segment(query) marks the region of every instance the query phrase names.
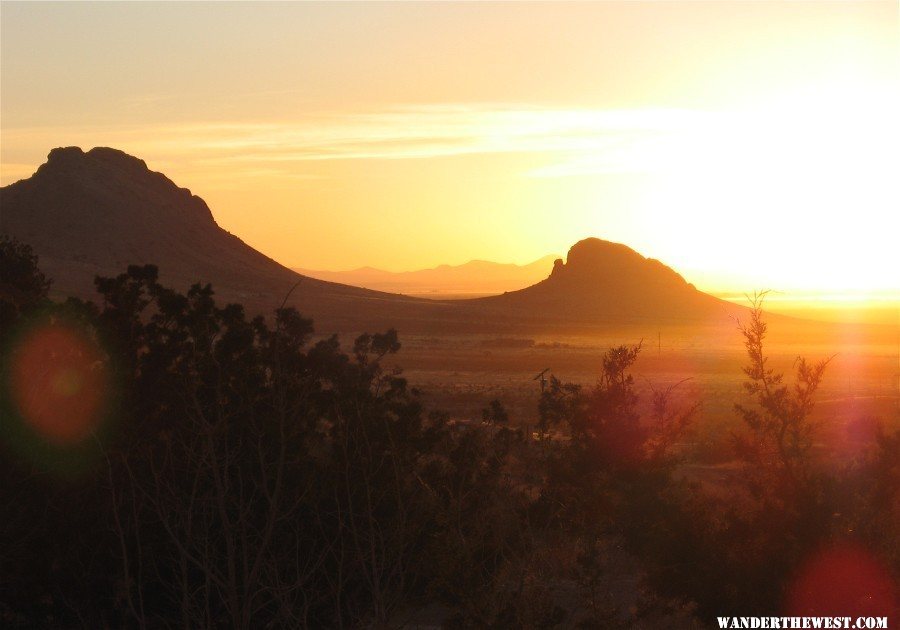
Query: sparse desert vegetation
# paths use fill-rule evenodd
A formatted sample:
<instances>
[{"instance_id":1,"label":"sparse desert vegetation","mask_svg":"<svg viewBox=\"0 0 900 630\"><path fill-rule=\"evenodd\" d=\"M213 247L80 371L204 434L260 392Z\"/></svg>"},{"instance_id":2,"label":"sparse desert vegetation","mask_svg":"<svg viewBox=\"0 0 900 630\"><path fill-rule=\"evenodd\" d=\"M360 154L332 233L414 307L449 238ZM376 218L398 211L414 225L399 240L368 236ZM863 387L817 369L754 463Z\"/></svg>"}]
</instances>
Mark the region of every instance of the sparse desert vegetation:
<instances>
[{"instance_id":1,"label":"sparse desert vegetation","mask_svg":"<svg viewBox=\"0 0 900 630\"><path fill-rule=\"evenodd\" d=\"M135 266L116 278L98 279L99 302L47 302L47 285L27 247L4 239L4 412L3 506L13 517L4 521L0 613L6 626L223 627L391 627L411 624L450 627L706 627L715 614L897 614L896 572L900 555L897 398L878 389L879 380L893 377L882 357L867 357L853 397L825 377L832 365L785 361L769 352L764 314L758 309L734 333L745 356L686 348L653 349L639 342L609 346L581 341L484 344L478 339L414 338L407 355L414 368L400 373L406 349L395 331L361 335L345 350L336 336L314 341L312 323L292 309L281 309L272 320L248 319L240 305L217 306L209 286L178 294L158 284L155 266ZM815 563L836 563L841 589L825 602L816 586ZM55 335L58 360L36 366L29 361L47 335ZM563 378L558 369L535 382L533 365L564 365L579 379ZM54 416L59 404L81 404L84 415Z\"/></svg>"}]
</instances>

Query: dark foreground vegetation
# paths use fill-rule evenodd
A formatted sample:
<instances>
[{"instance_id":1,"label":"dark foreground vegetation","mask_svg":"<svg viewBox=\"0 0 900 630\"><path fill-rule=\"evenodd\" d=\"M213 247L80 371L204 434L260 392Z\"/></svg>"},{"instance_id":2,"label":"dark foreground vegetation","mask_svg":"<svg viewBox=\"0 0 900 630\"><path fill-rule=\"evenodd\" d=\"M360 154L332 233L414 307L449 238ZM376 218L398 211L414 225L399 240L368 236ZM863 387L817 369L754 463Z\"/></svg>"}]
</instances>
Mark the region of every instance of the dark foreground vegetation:
<instances>
[{"instance_id":1,"label":"dark foreground vegetation","mask_svg":"<svg viewBox=\"0 0 900 630\"><path fill-rule=\"evenodd\" d=\"M868 452L849 462L815 456L816 426L808 419L825 365L798 360L792 384L767 368L761 309L740 326L748 353L746 392L738 395L742 431L733 437L735 472L726 484L700 483L680 474L682 443L696 408L674 399L674 388L652 392L652 413L642 415L630 368L639 356L639 345L608 350L595 387L587 389L550 378L540 401L538 430L531 435L511 425L502 404L487 401L481 423L454 423L437 411L427 411L400 374L382 368L382 358L401 349L396 331L361 336L346 353L335 338L311 343L312 323L292 309L280 308L269 321L248 317L239 305L218 306L208 285L181 294L159 286L154 266L132 267L117 278L97 278L98 303L47 301L48 284L28 247L3 239L0 315L3 353L0 622L5 627L161 628L396 627L429 610L445 627L687 627L712 624L715 615L887 615L896 623L900 535L900 437L880 431Z\"/></svg>"}]
</instances>

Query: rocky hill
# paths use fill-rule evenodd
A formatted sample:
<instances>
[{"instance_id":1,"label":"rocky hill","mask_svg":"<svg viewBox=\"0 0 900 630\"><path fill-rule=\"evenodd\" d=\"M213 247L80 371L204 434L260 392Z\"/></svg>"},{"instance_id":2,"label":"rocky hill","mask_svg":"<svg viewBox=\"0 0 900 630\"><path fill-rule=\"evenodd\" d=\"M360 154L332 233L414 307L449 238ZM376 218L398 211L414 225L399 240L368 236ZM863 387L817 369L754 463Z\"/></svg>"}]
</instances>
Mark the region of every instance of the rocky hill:
<instances>
[{"instance_id":1,"label":"rocky hill","mask_svg":"<svg viewBox=\"0 0 900 630\"><path fill-rule=\"evenodd\" d=\"M94 298L94 276L121 274L129 264L156 263L163 284L183 291L195 282L212 283L220 301L241 302L252 312L269 313L290 294L288 303L316 321L317 329L324 332L371 330L393 326L407 332L501 332L515 328L537 331L577 326L593 328L622 323L663 324L667 322L728 323L727 314L741 308L700 292L663 263L642 256L627 246L592 238L573 245L565 262L557 260L547 278L527 288L485 298L449 301L425 300L315 279L284 267L218 226L204 200L148 168L144 161L112 148L95 148L86 152L76 147L54 149L33 176L0 189L0 231L31 245L39 257L42 270L54 280L54 295ZM438 269L440 277L457 272Z\"/></svg>"},{"instance_id":2,"label":"rocky hill","mask_svg":"<svg viewBox=\"0 0 900 630\"><path fill-rule=\"evenodd\" d=\"M93 282L95 275L115 275L123 272L129 264L157 264L163 284L185 291L194 282L211 282L220 300L241 302L253 310L268 312L280 305L293 286L290 302L329 329L358 329L363 323L383 324L426 315L419 309L433 310L436 305L403 297L305 277L277 263L218 226L207 204L199 197L178 186L161 173L150 171L144 161L116 149L99 147L86 152L77 147L52 149L47 160L31 177L0 189L0 231L31 245L39 257L42 270L54 280L53 291L56 296L75 295L88 298L95 297Z\"/></svg>"},{"instance_id":3,"label":"rocky hill","mask_svg":"<svg viewBox=\"0 0 900 630\"><path fill-rule=\"evenodd\" d=\"M728 313L744 310L739 307L698 290L675 271L657 260L645 257L625 245L589 237L572 246L565 261L557 259L549 276L540 282L524 289L473 301L496 310L529 313L543 318L575 321L642 322L711 321L727 319Z\"/></svg>"}]
</instances>

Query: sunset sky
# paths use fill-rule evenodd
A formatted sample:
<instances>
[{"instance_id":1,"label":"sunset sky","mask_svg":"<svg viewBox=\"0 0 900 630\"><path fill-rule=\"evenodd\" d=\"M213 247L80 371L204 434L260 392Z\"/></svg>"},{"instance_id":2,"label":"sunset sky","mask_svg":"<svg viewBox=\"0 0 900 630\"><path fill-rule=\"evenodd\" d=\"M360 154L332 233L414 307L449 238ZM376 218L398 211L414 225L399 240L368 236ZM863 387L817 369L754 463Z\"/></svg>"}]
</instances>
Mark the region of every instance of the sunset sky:
<instances>
[{"instance_id":1,"label":"sunset sky","mask_svg":"<svg viewBox=\"0 0 900 630\"><path fill-rule=\"evenodd\" d=\"M703 290L751 291L756 288L834 291L897 290L900 174L900 20L897 1L878 3L464 3L252 3L1 3L0 158L3 185L31 175L53 146L114 146L134 155L207 200L219 224L285 265L321 269L346 269L367 265L398 271L477 259L524 263L567 248L588 235L619 241L674 267Z\"/></svg>"}]
</instances>

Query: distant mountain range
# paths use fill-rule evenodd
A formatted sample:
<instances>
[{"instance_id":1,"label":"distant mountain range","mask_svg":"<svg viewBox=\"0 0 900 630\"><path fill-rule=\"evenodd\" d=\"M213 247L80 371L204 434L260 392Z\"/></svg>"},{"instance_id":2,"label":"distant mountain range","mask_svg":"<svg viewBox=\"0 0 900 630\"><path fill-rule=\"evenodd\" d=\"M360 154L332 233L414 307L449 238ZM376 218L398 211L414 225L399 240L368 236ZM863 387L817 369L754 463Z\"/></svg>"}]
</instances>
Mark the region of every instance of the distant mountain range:
<instances>
[{"instance_id":1,"label":"distant mountain range","mask_svg":"<svg viewBox=\"0 0 900 630\"><path fill-rule=\"evenodd\" d=\"M328 271L294 268L298 273L314 278L377 290L415 296L441 298L457 298L492 295L528 287L546 278L553 266L553 262L558 256L548 255L526 265L506 264L480 260L475 260L459 265L442 265L432 268L413 271L393 272L367 267L345 271Z\"/></svg>"},{"instance_id":2,"label":"distant mountain range","mask_svg":"<svg viewBox=\"0 0 900 630\"><path fill-rule=\"evenodd\" d=\"M315 320L322 332L372 330L393 326L406 331L505 332L513 329L546 330L570 327L593 328L625 323L704 322L730 324L727 315L745 309L701 292L659 261L648 259L624 245L598 239L585 239L572 247L565 262L558 258L551 269L547 257L524 267L474 261L465 265L397 274L366 269L335 274L288 269L219 227L205 201L160 174L149 170L143 161L112 148L95 148L86 152L76 147L54 149L33 176L0 189L0 231L32 245L46 274L54 279L53 292L58 296L94 297L93 277L122 273L128 264L156 263L163 283L182 291L195 282L211 282L220 300L243 303L251 312L269 313L284 300ZM425 300L384 291L390 282L398 282L394 290L412 292L411 287L465 287L468 292L472 284L453 284L468 277L480 275L485 292L532 284L497 296L460 300ZM367 289L330 281L351 279Z\"/></svg>"}]
</instances>

